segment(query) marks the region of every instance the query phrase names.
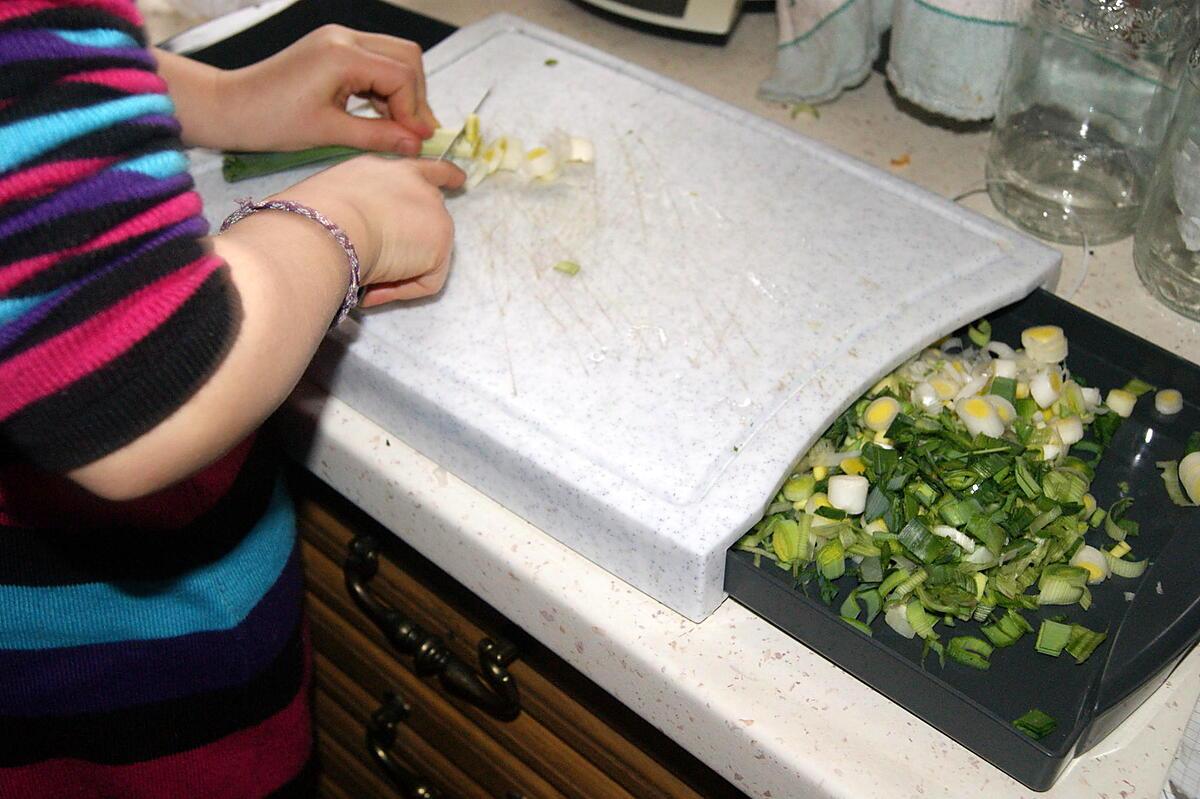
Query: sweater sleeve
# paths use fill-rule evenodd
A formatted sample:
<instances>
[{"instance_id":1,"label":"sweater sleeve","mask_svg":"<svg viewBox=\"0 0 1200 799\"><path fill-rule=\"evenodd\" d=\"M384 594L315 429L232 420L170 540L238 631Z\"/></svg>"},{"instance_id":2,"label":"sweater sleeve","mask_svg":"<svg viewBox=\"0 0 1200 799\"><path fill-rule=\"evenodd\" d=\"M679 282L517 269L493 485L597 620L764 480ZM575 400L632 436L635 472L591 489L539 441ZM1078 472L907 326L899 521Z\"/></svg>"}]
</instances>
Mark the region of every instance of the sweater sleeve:
<instances>
[{"instance_id":1,"label":"sweater sleeve","mask_svg":"<svg viewBox=\"0 0 1200 799\"><path fill-rule=\"evenodd\" d=\"M45 469L64 471L89 463L136 439L181 406L216 368L236 335L240 307L226 267L201 242L208 229L187 166L166 85L157 74L132 0L7 0L0 4L0 462L31 462Z\"/></svg>"}]
</instances>

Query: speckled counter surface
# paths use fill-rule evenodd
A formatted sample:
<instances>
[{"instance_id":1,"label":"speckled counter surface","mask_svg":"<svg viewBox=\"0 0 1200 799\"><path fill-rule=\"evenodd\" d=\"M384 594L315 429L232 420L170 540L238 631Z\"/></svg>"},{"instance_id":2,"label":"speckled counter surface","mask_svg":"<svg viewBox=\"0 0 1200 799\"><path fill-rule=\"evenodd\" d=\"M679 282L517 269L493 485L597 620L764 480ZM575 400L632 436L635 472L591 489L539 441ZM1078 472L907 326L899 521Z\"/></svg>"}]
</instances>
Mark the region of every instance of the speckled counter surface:
<instances>
[{"instance_id":1,"label":"speckled counter surface","mask_svg":"<svg viewBox=\"0 0 1200 799\"><path fill-rule=\"evenodd\" d=\"M1055 799L1158 797L1165 774L1200 688L1200 651L1194 651L1159 691L1094 751L1075 761L1050 792L1036 794L730 599L700 625L689 621L616 578L485 497L339 401L302 386L280 421L310 469L464 584L749 795L766 799L810 797L968 797L1006 798L1042 796Z\"/></svg>"},{"instance_id":2,"label":"speckled counter surface","mask_svg":"<svg viewBox=\"0 0 1200 799\"><path fill-rule=\"evenodd\" d=\"M310 468L471 589L753 797L1019 797L1157 797L1174 749L1200 690L1200 652L1192 652L1162 689L1098 748L1074 763L1049 794L1035 794L730 600L700 624L694 624L617 579L482 495L336 400L302 388L281 419ZM564 0L407 0L405 6L461 26L498 11L510 11L786 125L949 198L982 186L986 130L951 131L897 106L878 74L813 117L759 102L753 92L772 64L775 32L772 15L746 15L729 43L721 48L650 37L607 22ZM1058 294L1184 357L1200 361L1200 327L1155 303L1136 279L1128 240L1096 249L1085 264L1079 248L1066 248ZM984 194L965 198L967 206L995 217ZM299 432L315 422L315 437Z\"/></svg>"}]
</instances>

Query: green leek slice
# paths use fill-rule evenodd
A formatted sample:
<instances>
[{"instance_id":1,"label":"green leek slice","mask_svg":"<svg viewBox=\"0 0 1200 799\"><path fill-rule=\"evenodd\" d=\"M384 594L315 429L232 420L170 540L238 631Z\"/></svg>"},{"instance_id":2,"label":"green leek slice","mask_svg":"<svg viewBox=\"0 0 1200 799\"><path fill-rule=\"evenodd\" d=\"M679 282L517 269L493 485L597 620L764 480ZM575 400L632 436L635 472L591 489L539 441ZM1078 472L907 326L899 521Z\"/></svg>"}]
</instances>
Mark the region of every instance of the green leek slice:
<instances>
[{"instance_id":1,"label":"green leek slice","mask_svg":"<svg viewBox=\"0 0 1200 799\"><path fill-rule=\"evenodd\" d=\"M990 664L988 659L994 650L994 646L983 640L973 636L956 636L950 640L946 646L946 655L958 663L980 670L987 670Z\"/></svg>"},{"instance_id":2,"label":"green leek slice","mask_svg":"<svg viewBox=\"0 0 1200 799\"><path fill-rule=\"evenodd\" d=\"M1074 657L1077 664L1081 664L1087 660L1095 650L1107 637L1106 633L1096 632L1074 623L1071 627L1071 636L1065 650Z\"/></svg>"},{"instance_id":3,"label":"green leek slice","mask_svg":"<svg viewBox=\"0 0 1200 799\"><path fill-rule=\"evenodd\" d=\"M1057 726L1056 720L1039 709L1034 708L1028 711L1013 722L1014 727L1034 740L1040 740L1054 731Z\"/></svg>"},{"instance_id":4,"label":"green leek slice","mask_svg":"<svg viewBox=\"0 0 1200 799\"><path fill-rule=\"evenodd\" d=\"M1072 629L1070 625L1050 620L1044 620L1040 626L1034 648L1040 653L1056 657L1060 654L1069 642L1072 634Z\"/></svg>"}]
</instances>

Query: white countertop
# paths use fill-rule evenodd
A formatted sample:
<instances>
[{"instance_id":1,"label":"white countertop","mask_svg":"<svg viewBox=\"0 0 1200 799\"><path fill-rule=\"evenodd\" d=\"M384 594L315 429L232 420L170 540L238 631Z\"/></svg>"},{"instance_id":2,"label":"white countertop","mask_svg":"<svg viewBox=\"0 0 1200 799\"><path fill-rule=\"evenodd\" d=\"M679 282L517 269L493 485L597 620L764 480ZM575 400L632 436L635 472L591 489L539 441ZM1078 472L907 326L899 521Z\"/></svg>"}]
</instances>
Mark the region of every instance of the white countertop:
<instances>
[{"instance_id":1,"label":"white countertop","mask_svg":"<svg viewBox=\"0 0 1200 799\"><path fill-rule=\"evenodd\" d=\"M1200 652L1194 651L1160 690L1095 750L1074 762L1048 794L1034 793L731 600L700 624L694 624L617 579L471 488L339 401L301 387L281 419L301 458L321 477L527 631L752 797L832 796L1157 797L1175 748L1200 691ZM403 5L459 26L507 10L803 132L947 197L982 187L987 128L956 133L897 107L879 74L812 117L755 100L756 85L770 72L776 30L773 14L746 15L725 47L671 41L614 25L565 0L410 0ZM1200 359L1200 327L1156 303L1141 286L1132 267L1130 240L1094 249L1084 275L1081 249L1067 248L1058 294L1186 358ZM997 218L985 194L963 200L969 207ZM163 16L158 31L165 36L180 20ZM892 168L891 161L906 155L908 166Z\"/></svg>"}]
</instances>

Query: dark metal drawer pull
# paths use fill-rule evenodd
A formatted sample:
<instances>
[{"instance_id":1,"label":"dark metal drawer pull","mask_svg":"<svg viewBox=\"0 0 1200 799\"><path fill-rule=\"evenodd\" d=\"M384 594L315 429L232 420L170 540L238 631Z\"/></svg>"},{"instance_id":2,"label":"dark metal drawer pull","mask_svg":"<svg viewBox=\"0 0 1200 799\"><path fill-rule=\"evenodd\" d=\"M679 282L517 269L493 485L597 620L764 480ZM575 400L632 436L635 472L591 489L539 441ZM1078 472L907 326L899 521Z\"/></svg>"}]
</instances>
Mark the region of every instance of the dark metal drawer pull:
<instances>
[{"instance_id":1,"label":"dark metal drawer pull","mask_svg":"<svg viewBox=\"0 0 1200 799\"><path fill-rule=\"evenodd\" d=\"M408 717L410 709L400 697L386 692L383 704L373 712L366 728L365 743L371 756L389 778L401 791L405 799L440 799L444 794L394 760L389 751L395 742L397 726Z\"/></svg>"},{"instance_id":2,"label":"dark metal drawer pull","mask_svg":"<svg viewBox=\"0 0 1200 799\"><path fill-rule=\"evenodd\" d=\"M436 675L448 690L501 720L511 720L520 714L520 702L517 684L506 668L517 656L515 647L507 643L498 643L486 637L478 642L478 656L482 677L448 649L440 637L428 632L398 611L383 604L367 591L367 584L378 571L379 543L374 536L360 534L349 543L344 569L346 587L356 603L401 653L413 656L416 672L420 675Z\"/></svg>"}]
</instances>

